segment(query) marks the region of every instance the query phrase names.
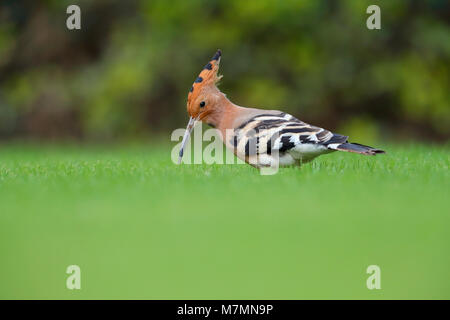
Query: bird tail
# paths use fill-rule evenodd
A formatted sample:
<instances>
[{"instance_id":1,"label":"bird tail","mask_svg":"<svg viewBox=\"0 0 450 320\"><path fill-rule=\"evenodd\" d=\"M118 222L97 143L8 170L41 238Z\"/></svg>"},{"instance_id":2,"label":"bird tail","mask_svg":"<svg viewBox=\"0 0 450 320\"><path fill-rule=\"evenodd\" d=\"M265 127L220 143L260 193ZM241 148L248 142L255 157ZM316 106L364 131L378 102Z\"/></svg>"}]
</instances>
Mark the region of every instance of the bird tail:
<instances>
[{"instance_id":1,"label":"bird tail","mask_svg":"<svg viewBox=\"0 0 450 320\"><path fill-rule=\"evenodd\" d=\"M354 143L349 143L345 142L347 143L338 143L330 144L329 143L328 148L334 150L350 152L367 155L373 155L385 153L385 151L368 146L360 144Z\"/></svg>"}]
</instances>

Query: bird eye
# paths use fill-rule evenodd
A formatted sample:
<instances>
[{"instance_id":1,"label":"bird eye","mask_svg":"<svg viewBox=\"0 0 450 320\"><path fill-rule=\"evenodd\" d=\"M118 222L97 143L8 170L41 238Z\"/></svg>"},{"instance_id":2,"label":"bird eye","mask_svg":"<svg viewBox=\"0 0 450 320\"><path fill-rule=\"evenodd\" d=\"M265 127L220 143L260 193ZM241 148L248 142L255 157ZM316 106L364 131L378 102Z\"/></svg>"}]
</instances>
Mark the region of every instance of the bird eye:
<instances>
[{"instance_id":1,"label":"bird eye","mask_svg":"<svg viewBox=\"0 0 450 320\"><path fill-rule=\"evenodd\" d=\"M206 101L202 101L200 104L200 107L204 107L206 103L204 102Z\"/></svg>"}]
</instances>

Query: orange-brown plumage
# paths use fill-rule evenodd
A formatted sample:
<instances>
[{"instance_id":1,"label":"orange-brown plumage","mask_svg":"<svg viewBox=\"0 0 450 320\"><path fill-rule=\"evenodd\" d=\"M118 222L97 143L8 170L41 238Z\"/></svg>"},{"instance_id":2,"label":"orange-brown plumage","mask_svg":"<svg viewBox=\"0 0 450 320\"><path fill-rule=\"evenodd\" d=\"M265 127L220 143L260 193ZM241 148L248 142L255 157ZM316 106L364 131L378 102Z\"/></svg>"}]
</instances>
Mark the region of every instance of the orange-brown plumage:
<instances>
[{"instance_id":1,"label":"orange-brown plumage","mask_svg":"<svg viewBox=\"0 0 450 320\"><path fill-rule=\"evenodd\" d=\"M218 50L211 60L205 66L196 79L193 84L189 92L188 96L187 105L187 109L188 113L192 116L196 116L200 112L199 108L201 101L197 102L202 96L206 96L208 93L212 93L217 89L215 85L222 78L218 74L219 67L221 55L221 51ZM206 116L206 114L201 116Z\"/></svg>"}]
</instances>

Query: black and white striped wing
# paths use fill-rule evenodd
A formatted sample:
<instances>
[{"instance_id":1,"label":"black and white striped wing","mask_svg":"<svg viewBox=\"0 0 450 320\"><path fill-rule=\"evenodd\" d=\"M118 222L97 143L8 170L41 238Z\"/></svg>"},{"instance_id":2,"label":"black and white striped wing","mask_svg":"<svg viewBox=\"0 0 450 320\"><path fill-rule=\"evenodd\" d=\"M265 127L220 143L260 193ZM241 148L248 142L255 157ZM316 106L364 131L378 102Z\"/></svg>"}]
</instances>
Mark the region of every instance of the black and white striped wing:
<instances>
[{"instance_id":1,"label":"black and white striped wing","mask_svg":"<svg viewBox=\"0 0 450 320\"><path fill-rule=\"evenodd\" d=\"M234 147L239 154L247 156L258 154L270 154L275 150L281 153L291 150L301 152L307 149L327 150L329 144L340 143L346 142L348 137L336 134L324 129L307 124L286 113L280 113L278 114L264 114L253 117L235 129L233 138L231 142Z\"/></svg>"}]
</instances>

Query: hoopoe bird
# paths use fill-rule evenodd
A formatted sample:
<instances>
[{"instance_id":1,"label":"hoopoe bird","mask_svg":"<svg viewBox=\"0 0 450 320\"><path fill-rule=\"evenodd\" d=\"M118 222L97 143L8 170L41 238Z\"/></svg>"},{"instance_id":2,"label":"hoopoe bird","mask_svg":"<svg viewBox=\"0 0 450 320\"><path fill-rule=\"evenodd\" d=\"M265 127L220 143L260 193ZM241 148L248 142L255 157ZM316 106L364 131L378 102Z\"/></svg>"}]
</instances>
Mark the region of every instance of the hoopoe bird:
<instances>
[{"instance_id":1,"label":"hoopoe bird","mask_svg":"<svg viewBox=\"0 0 450 320\"><path fill-rule=\"evenodd\" d=\"M193 128L198 121L204 122L220 131L222 139L226 146L232 149L237 157L258 168L273 166L276 160L279 166L299 165L310 161L319 155L337 151L343 151L367 155L375 155L385 151L356 143L348 143L348 136L340 135L319 127L313 126L301 121L289 114L280 111L241 107L233 103L217 88L216 83L223 77L218 75L219 66L222 52L218 50L211 60L206 65L194 82L188 93L187 108L190 118L181 145L179 156L179 164L181 162L185 145Z\"/></svg>"}]
</instances>

